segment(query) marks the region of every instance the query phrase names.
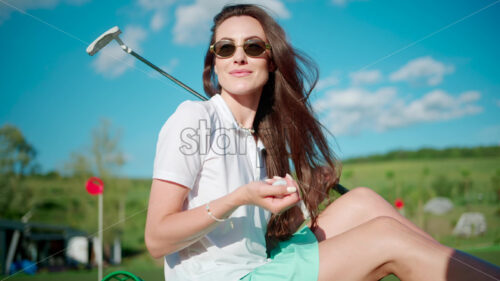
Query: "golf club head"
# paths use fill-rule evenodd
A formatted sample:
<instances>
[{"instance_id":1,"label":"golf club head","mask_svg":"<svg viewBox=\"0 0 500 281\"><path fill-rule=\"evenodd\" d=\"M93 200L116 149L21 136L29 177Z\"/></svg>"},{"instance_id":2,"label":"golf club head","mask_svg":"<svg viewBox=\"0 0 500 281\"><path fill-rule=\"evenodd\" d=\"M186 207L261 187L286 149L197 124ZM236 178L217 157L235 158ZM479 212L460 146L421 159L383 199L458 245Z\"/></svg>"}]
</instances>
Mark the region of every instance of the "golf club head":
<instances>
[{"instance_id":1,"label":"golf club head","mask_svg":"<svg viewBox=\"0 0 500 281\"><path fill-rule=\"evenodd\" d=\"M98 52L101 49L115 39L121 34L121 30L117 27L119 26L115 26L105 32L101 35L88 46L86 50L89 55L92 56Z\"/></svg>"}]
</instances>

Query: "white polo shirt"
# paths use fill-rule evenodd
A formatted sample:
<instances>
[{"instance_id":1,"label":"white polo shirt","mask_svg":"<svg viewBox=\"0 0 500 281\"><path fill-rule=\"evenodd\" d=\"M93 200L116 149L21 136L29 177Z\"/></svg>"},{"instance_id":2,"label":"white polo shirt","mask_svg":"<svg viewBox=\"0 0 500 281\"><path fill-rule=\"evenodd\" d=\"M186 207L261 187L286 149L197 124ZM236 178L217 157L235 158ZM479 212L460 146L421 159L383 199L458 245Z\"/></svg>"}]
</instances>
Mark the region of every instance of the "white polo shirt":
<instances>
[{"instance_id":1,"label":"white polo shirt","mask_svg":"<svg viewBox=\"0 0 500 281\"><path fill-rule=\"evenodd\" d=\"M256 143L252 135L247 131L239 127L229 108L218 93L208 101L187 101L182 103L164 125L159 134L155 160L153 178L175 182L189 188L188 203L185 209L190 209L203 205L212 200L219 198L252 181L260 181L266 179L266 170L262 153L264 148L260 140ZM211 232L195 243L173 254L165 256L165 277L167 281L184 280L203 280L208 281L237 280L255 268L267 262L265 238L266 228L271 212L257 206L245 205L236 209L226 222L221 223Z\"/></svg>"}]
</instances>

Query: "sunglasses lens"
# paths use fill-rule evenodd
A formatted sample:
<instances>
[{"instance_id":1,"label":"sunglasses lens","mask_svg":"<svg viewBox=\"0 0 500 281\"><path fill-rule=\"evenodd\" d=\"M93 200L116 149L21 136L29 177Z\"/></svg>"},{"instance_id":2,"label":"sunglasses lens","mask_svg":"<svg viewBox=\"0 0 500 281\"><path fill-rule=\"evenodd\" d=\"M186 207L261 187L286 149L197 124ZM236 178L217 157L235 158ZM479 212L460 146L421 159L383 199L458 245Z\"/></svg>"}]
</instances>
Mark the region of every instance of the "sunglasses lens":
<instances>
[{"instance_id":1,"label":"sunglasses lens","mask_svg":"<svg viewBox=\"0 0 500 281\"><path fill-rule=\"evenodd\" d=\"M244 49L246 54L250 56L259 56L263 53L264 53L266 49L265 42L264 42L260 40L249 40L244 43Z\"/></svg>"},{"instance_id":2,"label":"sunglasses lens","mask_svg":"<svg viewBox=\"0 0 500 281\"><path fill-rule=\"evenodd\" d=\"M226 41L221 41L217 43L216 43L214 47L214 51L218 56L223 57L228 57L232 56L235 51L236 47L232 42Z\"/></svg>"},{"instance_id":3,"label":"sunglasses lens","mask_svg":"<svg viewBox=\"0 0 500 281\"><path fill-rule=\"evenodd\" d=\"M234 55L237 47L233 41L227 40L221 40L213 45L213 49L212 50L218 57L223 58L228 58ZM250 39L244 42L243 48L246 55L253 57L257 57L261 55L266 51L267 47L265 42L259 39Z\"/></svg>"}]
</instances>

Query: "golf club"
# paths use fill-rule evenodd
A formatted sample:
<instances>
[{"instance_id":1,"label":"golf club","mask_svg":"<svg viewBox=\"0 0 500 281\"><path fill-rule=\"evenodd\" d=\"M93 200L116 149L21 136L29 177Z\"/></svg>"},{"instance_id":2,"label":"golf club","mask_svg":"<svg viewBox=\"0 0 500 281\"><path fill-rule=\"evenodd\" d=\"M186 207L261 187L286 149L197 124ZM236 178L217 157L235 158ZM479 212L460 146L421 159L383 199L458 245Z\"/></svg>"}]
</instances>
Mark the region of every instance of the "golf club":
<instances>
[{"instance_id":1,"label":"golf club","mask_svg":"<svg viewBox=\"0 0 500 281\"><path fill-rule=\"evenodd\" d=\"M118 26L115 26L110 29L101 35L88 46L86 50L89 55L92 56L115 39L117 42L125 52L132 55L157 71L161 74L191 93L202 100L207 100L207 98L201 95L197 92L183 83L164 71L141 56L135 52L124 43L119 37L121 31Z\"/></svg>"}]
</instances>

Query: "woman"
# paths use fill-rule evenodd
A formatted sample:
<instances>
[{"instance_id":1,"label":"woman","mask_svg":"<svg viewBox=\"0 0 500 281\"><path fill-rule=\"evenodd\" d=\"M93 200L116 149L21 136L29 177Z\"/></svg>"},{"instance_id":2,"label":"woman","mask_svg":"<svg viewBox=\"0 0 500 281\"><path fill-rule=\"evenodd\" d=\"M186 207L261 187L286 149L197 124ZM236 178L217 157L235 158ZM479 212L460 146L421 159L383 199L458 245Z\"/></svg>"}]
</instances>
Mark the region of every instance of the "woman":
<instances>
[{"instance_id":1,"label":"woman","mask_svg":"<svg viewBox=\"0 0 500 281\"><path fill-rule=\"evenodd\" d=\"M498 268L443 246L398 213L382 198L367 188L355 188L331 204L319 215L317 208L338 181L336 162L318 123L313 116L307 99L317 80L317 70L290 46L282 29L263 9L253 5L226 6L215 18L210 45L206 55L203 77L205 91L212 98L205 102L184 102L166 122L159 135L145 234L146 247L154 258L165 256L165 279L170 280L377 280L392 272L404 280L486 280L500 277ZM296 173L297 182L288 174Z\"/></svg>"}]
</instances>

